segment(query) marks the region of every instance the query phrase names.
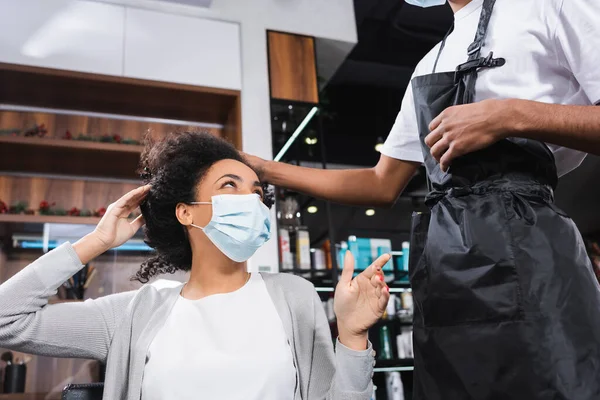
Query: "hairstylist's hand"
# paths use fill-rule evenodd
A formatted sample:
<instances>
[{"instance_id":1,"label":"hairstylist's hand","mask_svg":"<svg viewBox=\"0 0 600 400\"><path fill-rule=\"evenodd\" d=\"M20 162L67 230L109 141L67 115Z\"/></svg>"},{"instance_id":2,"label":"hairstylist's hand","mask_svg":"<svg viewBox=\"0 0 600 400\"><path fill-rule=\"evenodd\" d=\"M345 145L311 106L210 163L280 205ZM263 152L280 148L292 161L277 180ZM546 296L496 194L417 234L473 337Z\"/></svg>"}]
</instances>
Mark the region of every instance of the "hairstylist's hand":
<instances>
[{"instance_id":1,"label":"hairstylist's hand","mask_svg":"<svg viewBox=\"0 0 600 400\"><path fill-rule=\"evenodd\" d=\"M257 173L260 177L260 178L264 180L265 179L264 175L266 171L266 165L267 161L259 157L242 152L241 153L242 156L246 161Z\"/></svg>"},{"instance_id":2,"label":"hairstylist's hand","mask_svg":"<svg viewBox=\"0 0 600 400\"><path fill-rule=\"evenodd\" d=\"M93 258L112 248L117 247L129 240L145 223L141 215L133 221L129 221L128 217L137 208L147 195L151 186L147 185L133 190L128 193L115 202L109 205L106 212L93 232L75 243L73 246L83 264L87 264Z\"/></svg>"},{"instance_id":3,"label":"hairstylist's hand","mask_svg":"<svg viewBox=\"0 0 600 400\"><path fill-rule=\"evenodd\" d=\"M382 268L390 259L390 254L381 256L368 268L353 279L354 267L354 256L347 250L344 261L344 266L340 280L336 288L334 300L334 310L336 315L340 342L351 349L358 350L367 349L368 329L376 323L383 315L389 299L389 290L384 280Z\"/></svg>"}]
</instances>

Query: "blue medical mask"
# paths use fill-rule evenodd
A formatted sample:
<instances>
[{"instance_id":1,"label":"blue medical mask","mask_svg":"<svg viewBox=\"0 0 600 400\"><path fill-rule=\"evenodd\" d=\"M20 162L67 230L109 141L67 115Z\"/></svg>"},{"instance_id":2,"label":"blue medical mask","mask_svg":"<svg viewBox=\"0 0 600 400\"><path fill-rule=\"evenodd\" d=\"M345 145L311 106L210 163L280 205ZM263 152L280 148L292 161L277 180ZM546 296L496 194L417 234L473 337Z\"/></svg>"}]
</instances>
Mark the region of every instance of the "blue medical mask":
<instances>
[{"instance_id":1,"label":"blue medical mask","mask_svg":"<svg viewBox=\"0 0 600 400\"><path fill-rule=\"evenodd\" d=\"M246 262L270 237L270 212L257 194L247 195L220 195L212 197L212 202L193 202L189 204L212 204L213 215L210 222L204 228L193 224L190 225L202 230L216 247L224 254L235 262Z\"/></svg>"},{"instance_id":2,"label":"blue medical mask","mask_svg":"<svg viewBox=\"0 0 600 400\"><path fill-rule=\"evenodd\" d=\"M406 2L407 3L416 6L425 8L429 7L438 6L444 5L446 2L446 0L405 0Z\"/></svg>"}]
</instances>

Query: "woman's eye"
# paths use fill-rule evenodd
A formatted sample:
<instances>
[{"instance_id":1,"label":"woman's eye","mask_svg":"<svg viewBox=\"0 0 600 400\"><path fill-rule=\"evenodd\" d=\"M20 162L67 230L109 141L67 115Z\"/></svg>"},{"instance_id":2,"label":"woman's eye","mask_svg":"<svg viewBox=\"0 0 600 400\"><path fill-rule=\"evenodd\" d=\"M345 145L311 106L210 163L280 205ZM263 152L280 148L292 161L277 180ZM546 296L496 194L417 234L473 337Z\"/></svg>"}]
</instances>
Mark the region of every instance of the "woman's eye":
<instances>
[{"instance_id":1,"label":"woman's eye","mask_svg":"<svg viewBox=\"0 0 600 400\"><path fill-rule=\"evenodd\" d=\"M236 186L236 184L232 181L228 182L227 182L221 187L226 188L226 187L229 188L235 188Z\"/></svg>"},{"instance_id":2,"label":"woman's eye","mask_svg":"<svg viewBox=\"0 0 600 400\"><path fill-rule=\"evenodd\" d=\"M261 191L257 190L255 193L261 198L262 201L263 198L263 193Z\"/></svg>"}]
</instances>

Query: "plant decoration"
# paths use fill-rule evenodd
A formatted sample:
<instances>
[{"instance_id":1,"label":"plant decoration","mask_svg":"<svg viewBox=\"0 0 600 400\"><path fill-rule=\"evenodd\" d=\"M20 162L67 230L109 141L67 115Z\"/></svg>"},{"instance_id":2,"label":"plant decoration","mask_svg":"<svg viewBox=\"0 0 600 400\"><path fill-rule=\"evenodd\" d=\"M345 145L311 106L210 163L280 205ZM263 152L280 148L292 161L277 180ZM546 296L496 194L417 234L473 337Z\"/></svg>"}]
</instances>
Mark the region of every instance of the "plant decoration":
<instances>
[{"instance_id":1,"label":"plant decoration","mask_svg":"<svg viewBox=\"0 0 600 400\"><path fill-rule=\"evenodd\" d=\"M50 204L49 202L44 200L44 201L41 202L39 206L39 214L42 215L53 215L51 212L51 207L52 207L56 204L54 203Z\"/></svg>"},{"instance_id":2,"label":"plant decoration","mask_svg":"<svg viewBox=\"0 0 600 400\"><path fill-rule=\"evenodd\" d=\"M110 143L125 144L138 145L141 143L133 139L127 138L123 138L117 134L110 135L94 136L88 135L81 133L75 137L68 129L62 139L69 140L85 141L94 142Z\"/></svg>"},{"instance_id":3,"label":"plant decoration","mask_svg":"<svg viewBox=\"0 0 600 400\"><path fill-rule=\"evenodd\" d=\"M4 202L0 200L0 214L4 214L8 213L9 210L8 207L5 202Z\"/></svg>"},{"instance_id":4,"label":"plant decoration","mask_svg":"<svg viewBox=\"0 0 600 400\"><path fill-rule=\"evenodd\" d=\"M77 207L73 207L68 210L61 208L52 208L55 206L55 202L51 204L45 200L40 203L39 209L39 213L42 215L70 216L80 217L84 217L99 216L97 212L102 212L102 216L105 212L105 208L101 208L94 212L90 211L92 210L78 209Z\"/></svg>"},{"instance_id":5,"label":"plant decoration","mask_svg":"<svg viewBox=\"0 0 600 400\"><path fill-rule=\"evenodd\" d=\"M24 131L23 136L28 137L45 137L48 132L44 124L39 125L35 124L33 127Z\"/></svg>"},{"instance_id":6,"label":"plant decoration","mask_svg":"<svg viewBox=\"0 0 600 400\"><path fill-rule=\"evenodd\" d=\"M66 130L61 139L68 140L84 141L93 142L112 143L132 145L139 145L141 141L129 138L125 138L117 134L108 134L97 136L81 133L77 135L72 134L69 130ZM36 137L42 138L47 137L48 131L44 124L36 125L23 131L17 128L0 129L0 136L13 136ZM56 135L57 139L60 136Z\"/></svg>"},{"instance_id":7,"label":"plant decoration","mask_svg":"<svg viewBox=\"0 0 600 400\"><path fill-rule=\"evenodd\" d=\"M19 135L21 131L18 129L14 128L11 128L7 129L0 129L0 136L17 136Z\"/></svg>"},{"instance_id":8,"label":"plant decoration","mask_svg":"<svg viewBox=\"0 0 600 400\"><path fill-rule=\"evenodd\" d=\"M104 206L95 210L81 209L74 207L68 210L59 207L55 207L55 203L51 203L46 200L41 201L37 211L29 208L27 202L21 201L16 203L8 208L6 203L0 200L0 214L21 214L32 215L36 214L48 216L62 216L85 217L95 217L100 218L104 216L107 210ZM135 218L140 215L138 211L137 213L133 213L128 217Z\"/></svg>"},{"instance_id":9,"label":"plant decoration","mask_svg":"<svg viewBox=\"0 0 600 400\"><path fill-rule=\"evenodd\" d=\"M9 209L9 213L12 214L25 214L28 209L28 203L23 201L21 201L12 205Z\"/></svg>"}]
</instances>

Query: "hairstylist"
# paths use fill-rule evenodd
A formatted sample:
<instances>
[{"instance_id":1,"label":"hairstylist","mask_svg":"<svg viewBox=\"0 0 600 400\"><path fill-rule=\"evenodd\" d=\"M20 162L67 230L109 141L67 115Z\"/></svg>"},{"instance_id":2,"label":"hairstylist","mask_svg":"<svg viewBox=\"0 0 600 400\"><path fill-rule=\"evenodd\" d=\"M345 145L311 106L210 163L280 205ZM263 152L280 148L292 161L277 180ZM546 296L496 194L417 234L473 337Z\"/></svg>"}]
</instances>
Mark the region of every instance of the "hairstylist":
<instances>
[{"instance_id":1,"label":"hairstylist","mask_svg":"<svg viewBox=\"0 0 600 400\"><path fill-rule=\"evenodd\" d=\"M370 170L313 170L248 157L268 182L341 203L392 205L421 162L425 163L432 190L426 200L432 212L414 217L410 272L415 302L414 340L415 350L415 400L559 399L588 400L600 399L600 293L580 236L572 220L552 204L557 178L579 166L586 152L600 154L600 107L594 107L600 100L600 2L587 0L448 0L455 14L453 31L419 63L394 126L383 149L379 164ZM445 0L412 0L408 2L426 7L445 4Z\"/></svg>"}]
</instances>

